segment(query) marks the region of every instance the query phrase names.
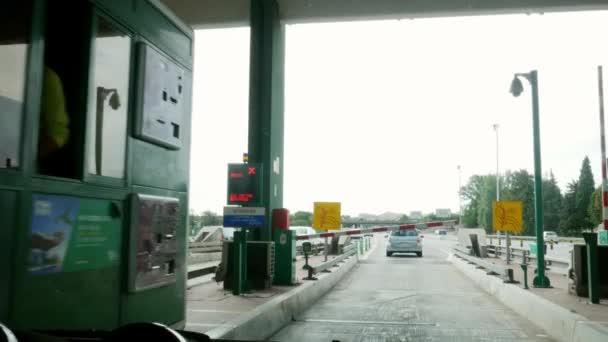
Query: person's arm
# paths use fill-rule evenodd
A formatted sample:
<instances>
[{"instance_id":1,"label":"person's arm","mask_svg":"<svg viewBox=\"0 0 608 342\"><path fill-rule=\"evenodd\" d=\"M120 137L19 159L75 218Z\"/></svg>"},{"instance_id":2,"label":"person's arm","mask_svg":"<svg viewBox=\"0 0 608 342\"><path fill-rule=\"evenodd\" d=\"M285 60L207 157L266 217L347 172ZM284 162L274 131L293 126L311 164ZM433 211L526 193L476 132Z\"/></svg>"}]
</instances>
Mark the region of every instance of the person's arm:
<instances>
[{"instance_id":1,"label":"person's arm","mask_svg":"<svg viewBox=\"0 0 608 342\"><path fill-rule=\"evenodd\" d=\"M41 108L41 132L39 146L39 153L41 157L45 156L64 146L68 142L70 133L69 128L69 117L66 110L64 93L61 80L55 72L49 68L45 67L42 99Z\"/></svg>"}]
</instances>

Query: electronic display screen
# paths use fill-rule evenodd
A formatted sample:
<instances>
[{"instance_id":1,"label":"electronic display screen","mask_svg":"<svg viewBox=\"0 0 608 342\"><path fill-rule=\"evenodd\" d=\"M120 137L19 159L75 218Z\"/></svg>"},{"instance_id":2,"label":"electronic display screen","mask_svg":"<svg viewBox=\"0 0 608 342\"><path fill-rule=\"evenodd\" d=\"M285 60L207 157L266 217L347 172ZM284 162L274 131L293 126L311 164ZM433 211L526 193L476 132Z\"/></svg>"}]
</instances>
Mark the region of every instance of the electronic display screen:
<instances>
[{"instance_id":1,"label":"electronic display screen","mask_svg":"<svg viewBox=\"0 0 608 342\"><path fill-rule=\"evenodd\" d=\"M262 168L261 164L253 164L228 164L228 189L227 204L237 204L241 205L252 204L259 204L261 201L261 186Z\"/></svg>"}]
</instances>

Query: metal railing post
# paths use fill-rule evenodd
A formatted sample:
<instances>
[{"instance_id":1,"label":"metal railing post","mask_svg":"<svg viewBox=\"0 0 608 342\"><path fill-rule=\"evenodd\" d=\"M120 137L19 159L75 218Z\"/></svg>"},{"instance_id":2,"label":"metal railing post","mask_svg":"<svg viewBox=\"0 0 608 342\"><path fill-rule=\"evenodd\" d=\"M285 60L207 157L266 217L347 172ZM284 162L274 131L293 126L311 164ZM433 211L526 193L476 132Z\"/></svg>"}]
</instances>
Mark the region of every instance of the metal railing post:
<instances>
[{"instance_id":1,"label":"metal railing post","mask_svg":"<svg viewBox=\"0 0 608 342\"><path fill-rule=\"evenodd\" d=\"M520 265L522 269L524 277L524 289L529 289L528 285L527 276L527 270L528 266L524 261L524 263Z\"/></svg>"},{"instance_id":2,"label":"metal railing post","mask_svg":"<svg viewBox=\"0 0 608 342\"><path fill-rule=\"evenodd\" d=\"M597 261L597 233L582 233L586 243L587 255L587 265L588 283L589 301L594 304L599 304L598 272Z\"/></svg>"},{"instance_id":3,"label":"metal railing post","mask_svg":"<svg viewBox=\"0 0 608 342\"><path fill-rule=\"evenodd\" d=\"M328 237L325 237L324 242L324 261L327 261L328 259L328 252L329 254L328 245ZM329 230L325 231L328 232L328 231Z\"/></svg>"}]
</instances>

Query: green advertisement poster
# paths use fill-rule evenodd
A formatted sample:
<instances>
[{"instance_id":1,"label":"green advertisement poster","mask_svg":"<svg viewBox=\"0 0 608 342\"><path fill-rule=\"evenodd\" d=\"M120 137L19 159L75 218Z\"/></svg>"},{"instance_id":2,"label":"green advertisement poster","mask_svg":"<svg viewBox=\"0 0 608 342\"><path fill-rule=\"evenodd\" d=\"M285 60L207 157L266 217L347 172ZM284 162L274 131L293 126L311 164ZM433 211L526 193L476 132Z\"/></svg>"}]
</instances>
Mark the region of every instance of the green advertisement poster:
<instances>
[{"instance_id":1,"label":"green advertisement poster","mask_svg":"<svg viewBox=\"0 0 608 342\"><path fill-rule=\"evenodd\" d=\"M537 255L537 244L535 243L531 243L529 244L530 254L535 255Z\"/></svg>"},{"instance_id":2,"label":"green advertisement poster","mask_svg":"<svg viewBox=\"0 0 608 342\"><path fill-rule=\"evenodd\" d=\"M600 229L598 233L598 245L603 246L608 246L608 230L604 230Z\"/></svg>"},{"instance_id":3,"label":"green advertisement poster","mask_svg":"<svg viewBox=\"0 0 608 342\"><path fill-rule=\"evenodd\" d=\"M31 274L38 275L60 272L70 272L94 269L118 265L120 254L120 218L111 216L111 201L84 199L75 197L50 195L33 194L33 210L30 234L30 256L28 268Z\"/></svg>"}]
</instances>

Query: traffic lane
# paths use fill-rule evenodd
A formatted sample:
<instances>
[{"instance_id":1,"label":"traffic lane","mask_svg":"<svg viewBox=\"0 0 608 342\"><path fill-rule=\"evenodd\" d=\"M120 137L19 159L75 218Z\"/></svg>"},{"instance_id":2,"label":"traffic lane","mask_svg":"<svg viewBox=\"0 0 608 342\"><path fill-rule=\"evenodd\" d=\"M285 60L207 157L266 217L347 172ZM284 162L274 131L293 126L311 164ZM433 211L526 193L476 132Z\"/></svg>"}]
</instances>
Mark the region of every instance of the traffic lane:
<instances>
[{"instance_id":1,"label":"traffic lane","mask_svg":"<svg viewBox=\"0 0 608 342\"><path fill-rule=\"evenodd\" d=\"M458 245L458 241L456 235L444 235L428 234L424 234L422 239L424 247L428 247L432 249L436 249L442 252L446 255L452 254L452 248Z\"/></svg>"},{"instance_id":2,"label":"traffic lane","mask_svg":"<svg viewBox=\"0 0 608 342\"><path fill-rule=\"evenodd\" d=\"M424 238L424 257L419 258L414 255L396 255L389 257L385 256L386 239L378 239L378 245L367 260L363 260L330 292L270 339L274 341L422 341L485 341L489 340L508 341L551 341L543 332L484 292L455 269L448 261L445 250L453 241Z\"/></svg>"}]
</instances>

